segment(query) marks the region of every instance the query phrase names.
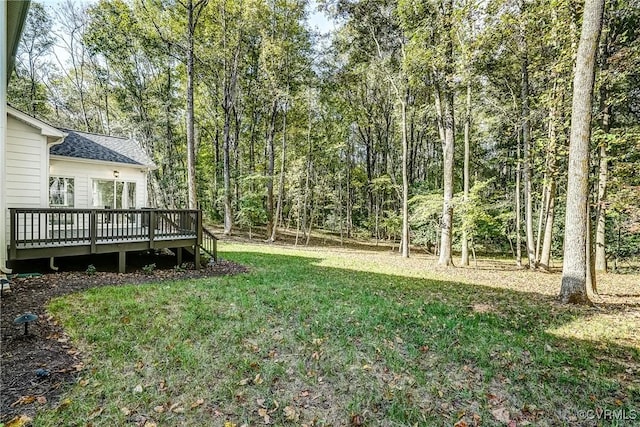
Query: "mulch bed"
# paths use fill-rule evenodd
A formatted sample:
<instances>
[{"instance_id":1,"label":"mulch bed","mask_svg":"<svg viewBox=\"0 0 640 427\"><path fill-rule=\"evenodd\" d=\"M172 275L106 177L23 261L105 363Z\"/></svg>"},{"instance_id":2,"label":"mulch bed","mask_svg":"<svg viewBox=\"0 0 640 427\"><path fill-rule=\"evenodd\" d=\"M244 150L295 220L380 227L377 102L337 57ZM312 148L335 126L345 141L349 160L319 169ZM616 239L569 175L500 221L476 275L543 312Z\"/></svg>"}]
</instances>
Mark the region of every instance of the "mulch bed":
<instances>
[{"instance_id":1,"label":"mulch bed","mask_svg":"<svg viewBox=\"0 0 640 427\"><path fill-rule=\"evenodd\" d=\"M0 422L6 422L19 414L34 415L38 408L56 405L64 386L75 381L83 367L82 356L73 346L62 329L46 311L46 304L53 298L101 286L125 284L141 284L162 281L209 277L242 273L247 271L245 266L223 260L195 271L193 263L183 264L182 269L174 269L175 256L163 254L139 254L128 260L127 274L119 274L114 271L117 267L117 261L109 257L88 258L78 257L59 260L59 272L51 273L45 266L32 263L14 268L14 272L42 272L41 276L27 277L15 277L11 279L11 290L4 293L0 302L1 356L0 391ZM26 312L32 312L40 317L29 326L28 335L24 335L24 327L15 325L12 320ZM95 265L97 272L91 276L85 272L89 263ZM153 264L157 266L152 273L145 273L141 266Z\"/></svg>"}]
</instances>

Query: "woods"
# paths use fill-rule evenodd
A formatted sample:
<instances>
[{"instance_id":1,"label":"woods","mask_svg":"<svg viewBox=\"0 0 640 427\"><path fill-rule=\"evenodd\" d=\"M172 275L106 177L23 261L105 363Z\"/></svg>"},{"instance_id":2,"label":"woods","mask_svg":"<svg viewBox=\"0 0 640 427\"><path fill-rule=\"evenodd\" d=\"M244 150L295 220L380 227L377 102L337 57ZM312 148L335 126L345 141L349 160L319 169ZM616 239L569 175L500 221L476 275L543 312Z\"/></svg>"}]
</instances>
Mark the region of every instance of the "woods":
<instances>
[{"instance_id":1,"label":"woods","mask_svg":"<svg viewBox=\"0 0 640 427\"><path fill-rule=\"evenodd\" d=\"M8 93L12 106L60 127L131 137L141 143L159 168L151 172L149 193L158 208L202 207L211 223L223 224L225 235L246 228L252 237L275 242L284 229L296 235L296 244L304 244L316 228L340 237L393 241L404 258L410 256L410 248L439 255L439 265L451 266L457 253L464 267L479 253L507 256L529 268L548 270L564 263L562 294L564 301L586 302L586 284L592 257L594 270L619 269L640 255L640 179L635 171L640 161L639 32L640 5L634 1L506 0L475 2L468 0L324 0L317 4L302 0L105 0L85 3L67 1L54 8L32 3ZM331 17L337 28L324 36L314 29L311 15L317 9Z\"/></svg>"}]
</instances>

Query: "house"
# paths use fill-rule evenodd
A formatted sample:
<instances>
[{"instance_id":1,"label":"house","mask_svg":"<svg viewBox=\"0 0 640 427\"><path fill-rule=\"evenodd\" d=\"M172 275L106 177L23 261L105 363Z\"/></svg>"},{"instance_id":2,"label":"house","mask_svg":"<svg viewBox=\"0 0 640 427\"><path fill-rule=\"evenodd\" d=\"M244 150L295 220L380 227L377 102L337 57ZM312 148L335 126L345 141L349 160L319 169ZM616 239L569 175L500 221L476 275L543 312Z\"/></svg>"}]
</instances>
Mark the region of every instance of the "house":
<instances>
[{"instance_id":1,"label":"house","mask_svg":"<svg viewBox=\"0 0 640 427\"><path fill-rule=\"evenodd\" d=\"M7 245L6 233L2 231L6 230L6 192L5 187L6 179L5 175L6 167L6 141L7 119L6 103L7 87L15 56L23 26L26 19L30 3L29 1L0 1L0 273L8 272L6 267L7 253L5 249Z\"/></svg>"},{"instance_id":2,"label":"house","mask_svg":"<svg viewBox=\"0 0 640 427\"><path fill-rule=\"evenodd\" d=\"M141 146L129 139L53 127L6 104L6 84L2 83L0 106L0 268L7 273L7 261L43 258L49 258L54 268L54 257L108 253L119 253L119 271L125 272L126 252L164 248L175 249L181 264L183 248L193 254L198 268L201 249L216 258L216 239L202 227L202 212L198 210L166 210L149 208L147 189L147 175L156 167ZM0 2L0 19L8 23L23 20L28 2ZM2 79L7 82L20 30L20 25L7 25L6 43L0 43L12 57L1 68L4 73Z\"/></svg>"}]
</instances>

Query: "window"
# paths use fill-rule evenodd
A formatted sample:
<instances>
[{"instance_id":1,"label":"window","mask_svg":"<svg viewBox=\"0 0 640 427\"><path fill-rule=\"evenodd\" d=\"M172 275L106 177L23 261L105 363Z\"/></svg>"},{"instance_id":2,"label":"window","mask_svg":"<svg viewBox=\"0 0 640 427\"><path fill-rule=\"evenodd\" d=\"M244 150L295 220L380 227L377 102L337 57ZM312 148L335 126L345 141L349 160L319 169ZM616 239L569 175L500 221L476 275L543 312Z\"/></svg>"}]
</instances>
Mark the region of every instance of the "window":
<instances>
[{"instance_id":1,"label":"window","mask_svg":"<svg viewBox=\"0 0 640 427\"><path fill-rule=\"evenodd\" d=\"M131 182L108 180L93 180L93 190L92 205L97 208L104 208L123 209L134 208L136 203L136 182Z\"/></svg>"},{"instance_id":2,"label":"window","mask_svg":"<svg viewBox=\"0 0 640 427\"><path fill-rule=\"evenodd\" d=\"M74 207L74 178L56 177L50 177L49 184L49 204L53 207Z\"/></svg>"}]
</instances>

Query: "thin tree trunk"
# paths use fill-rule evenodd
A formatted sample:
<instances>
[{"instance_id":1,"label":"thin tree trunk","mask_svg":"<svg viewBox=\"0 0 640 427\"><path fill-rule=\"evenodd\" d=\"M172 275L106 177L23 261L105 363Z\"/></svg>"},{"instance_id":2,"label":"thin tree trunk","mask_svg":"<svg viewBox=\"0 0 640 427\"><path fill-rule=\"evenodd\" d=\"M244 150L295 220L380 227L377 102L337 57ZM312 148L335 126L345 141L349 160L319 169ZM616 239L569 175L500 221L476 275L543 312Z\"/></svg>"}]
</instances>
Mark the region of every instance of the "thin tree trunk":
<instances>
[{"instance_id":1,"label":"thin tree trunk","mask_svg":"<svg viewBox=\"0 0 640 427\"><path fill-rule=\"evenodd\" d=\"M270 240L274 225L274 207L273 190L275 161L274 144L276 119L277 115L278 102L275 98L272 102L272 109L267 134L267 167L266 171L267 179L266 185L267 189L267 240Z\"/></svg>"},{"instance_id":2,"label":"thin tree trunk","mask_svg":"<svg viewBox=\"0 0 640 427\"><path fill-rule=\"evenodd\" d=\"M471 82L467 81L466 104L464 129L464 159L463 182L464 202L467 203L469 198L469 192L470 182L469 177L470 147L471 106ZM461 246L461 266L469 266L469 246L467 230L463 228L463 232Z\"/></svg>"},{"instance_id":3,"label":"thin tree trunk","mask_svg":"<svg viewBox=\"0 0 640 427\"><path fill-rule=\"evenodd\" d=\"M283 116L282 143L281 151L281 164L278 189L278 196L275 218L270 239L272 242L276 240L277 236L278 221L281 216L282 212L285 172L286 150L287 115L287 101L284 105Z\"/></svg>"},{"instance_id":4,"label":"thin tree trunk","mask_svg":"<svg viewBox=\"0 0 640 427\"><path fill-rule=\"evenodd\" d=\"M604 0L585 0L583 20L574 77L570 142L569 151L569 171L568 175L563 270L560 298L563 303L590 303L587 293L587 258L588 209L589 175L589 148L591 125L591 115L596 49L601 30Z\"/></svg>"},{"instance_id":5,"label":"thin tree trunk","mask_svg":"<svg viewBox=\"0 0 640 427\"><path fill-rule=\"evenodd\" d=\"M555 214L556 181L552 180L549 184L548 194L547 195L548 199L547 203L546 216L543 241L539 262L540 267L546 270L550 269L551 252L553 233L553 225Z\"/></svg>"},{"instance_id":6,"label":"thin tree trunk","mask_svg":"<svg viewBox=\"0 0 640 427\"><path fill-rule=\"evenodd\" d=\"M515 194L515 214L516 248L516 263L518 267L522 267L522 255L521 250L522 246L521 237L521 165L520 142L520 129L516 128L517 141L516 152L516 161Z\"/></svg>"},{"instance_id":7,"label":"thin tree trunk","mask_svg":"<svg viewBox=\"0 0 640 427\"><path fill-rule=\"evenodd\" d=\"M446 56L444 87L442 99L444 136L443 151L443 209L441 229L441 244L438 265L447 266L452 265L452 255L451 251L453 224L453 186L455 129L454 124L454 88L452 80L454 76L453 63L453 41L451 35L451 30L453 10L453 0L447 0L444 5L446 17L445 21L446 47L445 58Z\"/></svg>"},{"instance_id":8,"label":"thin tree trunk","mask_svg":"<svg viewBox=\"0 0 640 427\"><path fill-rule=\"evenodd\" d=\"M194 62L194 37L195 25L193 0L188 0L187 5L188 24L187 33L187 65L186 69L187 73L187 94L186 111L187 155L187 174L188 196L188 203L189 209L197 209L197 203L195 165L195 145L194 122L194 103L193 84Z\"/></svg>"},{"instance_id":9,"label":"thin tree trunk","mask_svg":"<svg viewBox=\"0 0 640 427\"><path fill-rule=\"evenodd\" d=\"M527 249L528 265L530 269L535 268L535 253L533 225L532 177L531 164L531 160L529 104L528 60L525 45L521 65L521 90L522 114L521 118L523 151L523 174L524 184L525 218L526 242Z\"/></svg>"},{"instance_id":10,"label":"thin tree trunk","mask_svg":"<svg viewBox=\"0 0 640 427\"><path fill-rule=\"evenodd\" d=\"M541 217L544 227L542 242L542 247L540 255L537 259L540 267L546 270L550 269L551 250L553 233L553 226L555 218L556 175L557 171L557 164L556 160L557 150L557 139L558 111L559 105L557 93L557 80L554 84L552 104L549 114L549 126L548 135L549 141L548 146L545 191L544 209L541 213Z\"/></svg>"},{"instance_id":11,"label":"thin tree trunk","mask_svg":"<svg viewBox=\"0 0 640 427\"><path fill-rule=\"evenodd\" d=\"M401 101L402 119L402 179L403 183L402 202L402 219L401 254L403 258L409 258L409 247L410 243L409 228L408 201L409 188L408 177L408 143L407 134L406 111L406 99Z\"/></svg>"},{"instance_id":12,"label":"thin tree trunk","mask_svg":"<svg viewBox=\"0 0 640 427\"><path fill-rule=\"evenodd\" d=\"M608 171L607 143L603 141L600 146L599 153L599 176L598 181L596 239L595 270L601 272L607 272L606 247L606 204ZM604 86L601 89L602 120L601 126L605 133L609 133L610 127L610 108L607 104L607 92Z\"/></svg>"}]
</instances>

